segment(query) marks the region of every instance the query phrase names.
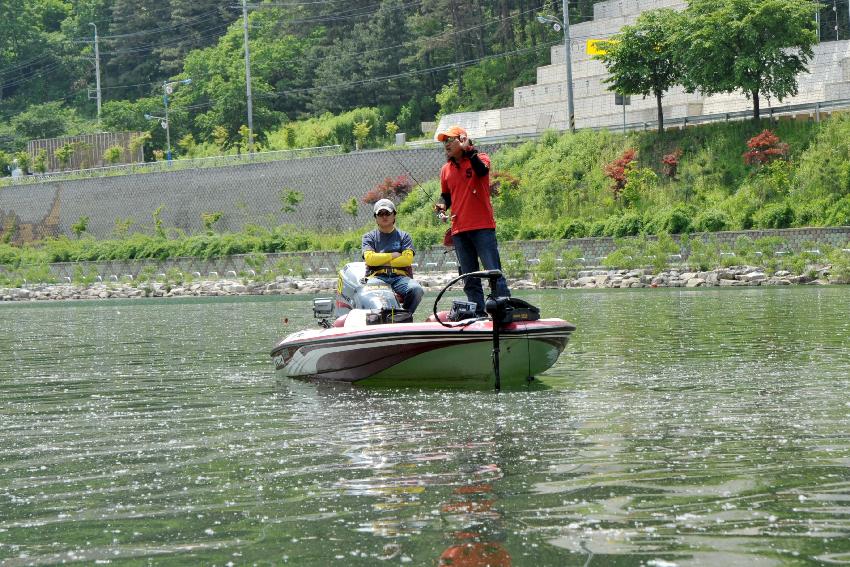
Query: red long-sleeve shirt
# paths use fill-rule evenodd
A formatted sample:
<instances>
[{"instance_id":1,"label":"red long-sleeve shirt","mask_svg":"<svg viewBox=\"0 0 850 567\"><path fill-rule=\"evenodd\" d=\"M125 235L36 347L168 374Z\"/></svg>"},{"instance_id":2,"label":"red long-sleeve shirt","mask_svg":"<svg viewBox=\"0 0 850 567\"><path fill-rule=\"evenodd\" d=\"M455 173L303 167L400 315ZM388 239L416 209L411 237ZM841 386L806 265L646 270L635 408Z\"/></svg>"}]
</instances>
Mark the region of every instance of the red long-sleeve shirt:
<instances>
[{"instance_id":1,"label":"red long-sleeve shirt","mask_svg":"<svg viewBox=\"0 0 850 567\"><path fill-rule=\"evenodd\" d=\"M476 175L468 157L464 156L457 162L450 160L443 166L440 173L441 187L441 192L450 196L450 204L452 219L452 234L481 229L495 229L496 225L490 197L489 183L489 174L482 176ZM477 155L489 170L490 160L486 153L479 151Z\"/></svg>"}]
</instances>

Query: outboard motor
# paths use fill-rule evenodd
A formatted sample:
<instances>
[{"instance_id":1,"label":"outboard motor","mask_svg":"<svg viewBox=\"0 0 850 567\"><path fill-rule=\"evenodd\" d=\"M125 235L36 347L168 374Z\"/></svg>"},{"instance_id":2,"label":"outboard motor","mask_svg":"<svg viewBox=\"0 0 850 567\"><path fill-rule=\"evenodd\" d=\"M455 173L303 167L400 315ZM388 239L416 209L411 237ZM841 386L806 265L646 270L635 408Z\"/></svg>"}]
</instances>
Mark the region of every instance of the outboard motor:
<instances>
[{"instance_id":1,"label":"outboard motor","mask_svg":"<svg viewBox=\"0 0 850 567\"><path fill-rule=\"evenodd\" d=\"M391 287L381 280L376 278L366 278L366 262L354 262L346 264L340 272L337 289L335 316L340 316L347 313L352 309L388 309L403 310Z\"/></svg>"},{"instance_id":2,"label":"outboard motor","mask_svg":"<svg viewBox=\"0 0 850 567\"><path fill-rule=\"evenodd\" d=\"M403 309L396 295L388 284L379 279L366 277L366 262L353 262L347 264L340 270L337 285L337 292L333 309L333 316L337 318L347 314L353 309L368 310L367 323L372 324L413 321L411 314ZM314 303L314 315L320 319L320 325L330 326L327 320L330 315L326 307L323 311L315 309L318 302L327 307L328 298L315 298Z\"/></svg>"}]
</instances>

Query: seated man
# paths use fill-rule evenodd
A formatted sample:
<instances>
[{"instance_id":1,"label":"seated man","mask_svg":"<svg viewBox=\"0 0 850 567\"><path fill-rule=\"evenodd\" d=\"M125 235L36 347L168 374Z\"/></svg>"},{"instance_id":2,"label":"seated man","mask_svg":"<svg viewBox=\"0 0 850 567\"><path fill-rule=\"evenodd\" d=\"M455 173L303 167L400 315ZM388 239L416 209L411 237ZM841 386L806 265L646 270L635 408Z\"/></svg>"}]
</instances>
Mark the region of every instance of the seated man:
<instances>
[{"instance_id":1,"label":"seated man","mask_svg":"<svg viewBox=\"0 0 850 567\"><path fill-rule=\"evenodd\" d=\"M412 279L413 243L409 234L395 227L396 209L392 201L382 198L374 204L373 212L376 220L377 228L363 235L362 240L362 252L367 268L366 277L375 277L390 285L394 292L403 297L403 308L412 314L421 302L424 292L420 284Z\"/></svg>"}]
</instances>

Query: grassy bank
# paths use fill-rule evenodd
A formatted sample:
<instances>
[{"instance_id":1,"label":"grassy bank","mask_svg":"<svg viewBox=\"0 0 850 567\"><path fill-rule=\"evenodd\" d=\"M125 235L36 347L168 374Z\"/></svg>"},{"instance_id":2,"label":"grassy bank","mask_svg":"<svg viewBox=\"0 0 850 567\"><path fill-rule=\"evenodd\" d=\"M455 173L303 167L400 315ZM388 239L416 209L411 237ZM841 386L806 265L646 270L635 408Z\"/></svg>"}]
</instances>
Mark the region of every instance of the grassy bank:
<instances>
[{"instance_id":1,"label":"grassy bank","mask_svg":"<svg viewBox=\"0 0 850 567\"><path fill-rule=\"evenodd\" d=\"M586 131L561 135L550 131L536 141L505 147L493 155L494 202L500 240L559 239L590 236L622 237L761 228L850 225L850 116L838 114L820 123L795 121L718 123L664 133L642 132L623 135L607 131ZM24 246L10 244L15 226L3 227L0 263L9 269L43 266L55 262L212 257L292 251L328 250L347 251L358 249L363 228L344 233L310 232L295 226L267 227L247 224L240 232L222 234L211 230L204 234L188 235L164 226L155 218L148 233L120 234L111 239L95 240L81 231L80 238L62 237ZM439 192L438 182L430 181L412 191L399 205L399 225L409 231L420 248L439 242L446 227L433 216L430 204ZM747 141L769 128L777 137L769 160L746 163Z\"/></svg>"}]
</instances>

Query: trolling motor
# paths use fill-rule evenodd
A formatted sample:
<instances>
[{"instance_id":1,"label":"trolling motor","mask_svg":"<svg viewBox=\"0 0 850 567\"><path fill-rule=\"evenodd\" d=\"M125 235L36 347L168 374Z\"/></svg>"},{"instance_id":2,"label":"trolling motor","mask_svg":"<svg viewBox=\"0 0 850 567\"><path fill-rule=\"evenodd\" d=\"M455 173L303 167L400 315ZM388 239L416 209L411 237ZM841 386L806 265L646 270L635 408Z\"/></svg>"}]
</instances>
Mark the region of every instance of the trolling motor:
<instances>
[{"instance_id":1,"label":"trolling motor","mask_svg":"<svg viewBox=\"0 0 850 567\"><path fill-rule=\"evenodd\" d=\"M539 309L523 300L510 297L496 297L497 281L502 275L501 270L483 270L460 275L449 282L438 295L434 303L433 310L434 317L442 326L451 327L458 325L447 324L440 319L437 312L437 306L444 293L456 282L471 277L482 279L487 278L489 282L489 292L485 304L485 310L493 322L492 326L493 344L492 358L495 381L495 388L498 392L501 386L499 362L500 344L500 330L501 326L517 321L534 321L539 319ZM474 307L471 307L471 311L466 311L469 315L468 322L459 324L465 325L477 320L474 315ZM464 306L453 305L452 313L460 313ZM467 304L466 309L470 310L469 302L455 302L459 304Z\"/></svg>"}]
</instances>

